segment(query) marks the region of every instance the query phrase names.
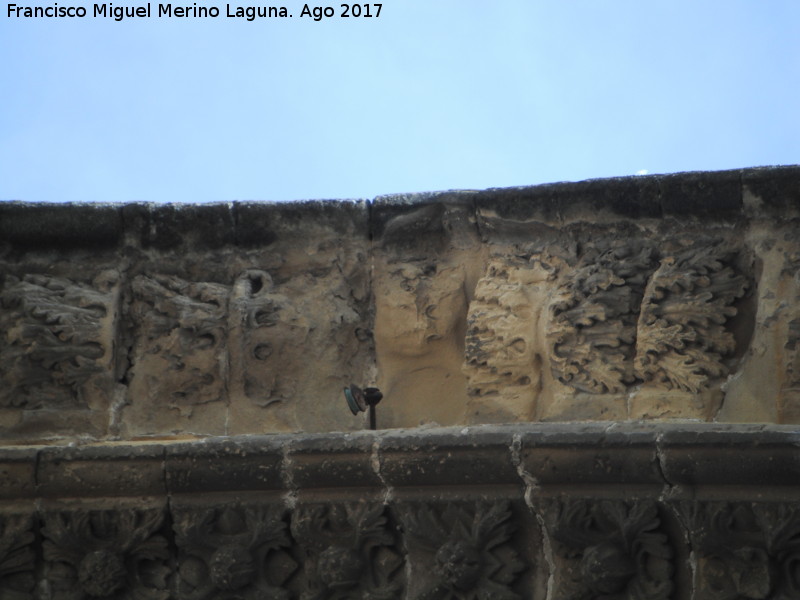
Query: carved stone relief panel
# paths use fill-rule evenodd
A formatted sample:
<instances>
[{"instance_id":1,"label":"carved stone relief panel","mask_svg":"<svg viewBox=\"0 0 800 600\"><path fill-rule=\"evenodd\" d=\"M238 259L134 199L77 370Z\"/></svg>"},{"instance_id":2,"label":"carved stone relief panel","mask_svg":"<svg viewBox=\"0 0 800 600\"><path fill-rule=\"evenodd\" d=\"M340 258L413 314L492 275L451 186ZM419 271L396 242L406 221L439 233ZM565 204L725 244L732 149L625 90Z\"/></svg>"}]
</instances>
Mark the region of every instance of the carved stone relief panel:
<instances>
[{"instance_id":1,"label":"carved stone relief panel","mask_svg":"<svg viewBox=\"0 0 800 600\"><path fill-rule=\"evenodd\" d=\"M467 396L466 378L462 370L468 306L483 263L469 197L445 194L442 202L409 204L405 198L376 202L372 210L373 229L375 238L372 288L374 292L376 358L379 377L377 383L388 400L380 408L381 420L386 426L401 427L429 424L449 425L463 422ZM446 402L432 399L448 398Z\"/></svg>"},{"instance_id":2,"label":"carved stone relief panel","mask_svg":"<svg viewBox=\"0 0 800 600\"><path fill-rule=\"evenodd\" d=\"M10 513L0 515L0 600L33 600L36 582L36 565L35 538L32 515Z\"/></svg>"},{"instance_id":3,"label":"carved stone relief panel","mask_svg":"<svg viewBox=\"0 0 800 600\"><path fill-rule=\"evenodd\" d=\"M541 312L556 272L556 268L542 260L542 256L505 258L497 257L490 259L484 275L477 283L474 300L470 303L467 324L464 371L467 377L470 399L467 406L467 422L505 422L534 420L537 402L542 389L542 354L544 350L539 329Z\"/></svg>"},{"instance_id":4,"label":"carved stone relief panel","mask_svg":"<svg viewBox=\"0 0 800 600\"><path fill-rule=\"evenodd\" d=\"M555 544L556 565L555 572L555 597L586 600L598 598L641 600L666 600L673 595L673 551L661 522L658 506L651 500L624 501L574 498L552 501L544 507L545 521Z\"/></svg>"},{"instance_id":5,"label":"carved stone relief panel","mask_svg":"<svg viewBox=\"0 0 800 600\"><path fill-rule=\"evenodd\" d=\"M381 407L382 418L394 426L412 426L431 422L444 425L457 422L462 418L466 396L465 380L460 368L463 358L464 326L466 320L467 300L464 289L466 273L463 266L442 261L415 261L402 263L386 263L377 271L376 292L376 321L375 334L378 351L378 369L381 376L380 385L386 396L398 399ZM430 403L430 397L452 397L449 403Z\"/></svg>"},{"instance_id":6,"label":"carved stone relief panel","mask_svg":"<svg viewBox=\"0 0 800 600\"><path fill-rule=\"evenodd\" d=\"M601 243L589 246L582 255L579 264L567 271L549 307L551 318L547 330L547 338L550 351L550 367L554 377L563 383L583 392L598 394L622 392L635 381L633 360L637 336L637 321L647 276L654 265L653 250L644 244L627 241L618 241L605 246Z\"/></svg>"},{"instance_id":7,"label":"carved stone relief panel","mask_svg":"<svg viewBox=\"0 0 800 600\"><path fill-rule=\"evenodd\" d=\"M712 418L722 401L722 385L731 371L732 359L738 351L730 320L738 313L736 305L752 285L742 272L737 252L722 239L678 239L659 244L633 239L591 244L582 250L576 266L566 270L550 303L546 335L552 379L581 394L602 397L620 407L606 418L694 417L706 420ZM554 390L553 396L572 412L562 413L561 407L547 417L578 417L568 391Z\"/></svg>"},{"instance_id":8,"label":"carved stone relief panel","mask_svg":"<svg viewBox=\"0 0 800 600\"><path fill-rule=\"evenodd\" d=\"M678 507L687 528L698 564L694 584L698 597L721 600L759 599L786 600L800 597L800 509L794 504L706 502L683 502Z\"/></svg>"},{"instance_id":9,"label":"carved stone relief panel","mask_svg":"<svg viewBox=\"0 0 800 600\"><path fill-rule=\"evenodd\" d=\"M348 280L337 267L331 266L313 273L299 273L285 280L264 270L250 269L240 275L234 285L230 308L231 396L230 428L233 433L294 430L315 431L335 429L359 429L364 426L342 410L342 388L355 381L361 381L370 365L371 334L362 296L357 300Z\"/></svg>"},{"instance_id":10,"label":"carved stone relief panel","mask_svg":"<svg viewBox=\"0 0 800 600\"><path fill-rule=\"evenodd\" d=\"M661 258L661 263L648 282L640 315L636 348L636 373L644 382L696 394L708 386L710 381L725 376L729 370L722 360L732 355L735 349L734 335L724 326L737 312L734 303L744 295L750 284L743 275L736 272L733 266L733 253L720 247L720 241L706 240Z\"/></svg>"},{"instance_id":11,"label":"carved stone relief panel","mask_svg":"<svg viewBox=\"0 0 800 600\"><path fill-rule=\"evenodd\" d=\"M131 351L129 403L124 410L124 427L129 435L153 434L169 430L216 434L225 433L225 381L227 365L227 310L229 287L214 282L190 282L174 276L159 275L149 276L139 275L133 279L130 313L135 329L135 343Z\"/></svg>"},{"instance_id":12,"label":"carved stone relief panel","mask_svg":"<svg viewBox=\"0 0 800 600\"><path fill-rule=\"evenodd\" d=\"M390 526L386 508L383 504L360 501L331 504L299 505L292 513L291 533L302 551L304 573L302 590L299 597L303 600L390 600L404 596L404 559L395 534Z\"/></svg>"},{"instance_id":13,"label":"carved stone relief panel","mask_svg":"<svg viewBox=\"0 0 800 600\"><path fill-rule=\"evenodd\" d=\"M532 592L530 579L533 575L534 565L524 549L523 530L519 521L520 517L511 503L503 500L491 502L452 502L445 504L430 503L401 505L397 507L404 532L410 562L409 597L422 600L477 600L496 598L511 600L529 597Z\"/></svg>"},{"instance_id":14,"label":"carved stone relief panel","mask_svg":"<svg viewBox=\"0 0 800 600\"><path fill-rule=\"evenodd\" d=\"M9 425L10 430L27 427L25 419L34 419L61 411L62 423L53 422L43 426L55 432L65 428L74 428L73 434L103 435L108 421L106 412L113 390L113 347L118 299L118 272L110 270L101 272L89 283L43 274L31 274L18 278L6 275L0 295L0 359L3 365L0 390L0 410L12 411L17 416Z\"/></svg>"},{"instance_id":15,"label":"carved stone relief panel","mask_svg":"<svg viewBox=\"0 0 800 600\"><path fill-rule=\"evenodd\" d=\"M165 600L170 596L169 583L171 568L169 564L170 552L168 541L161 531L166 513L161 508L116 508L112 509L85 509L53 510L44 514L42 531L43 541L42 545L50 594L53 600L84 600L99 598Z\"/></svg>"},{"instance_id":16,"label":"carved stone relief panel","mask_svg":"<svg viewBox=\"0 0 800 600\"><path fill-rule=\"evenodd\" d=\"M292 596L285 586L299 566L289 552L291 544L284 509L281 504L266 504L233 502L211 506L205 505L173 505L173 528L178 549L177 598L184 600L263 598L287 600Z\"/></svg>"}]
</instances>

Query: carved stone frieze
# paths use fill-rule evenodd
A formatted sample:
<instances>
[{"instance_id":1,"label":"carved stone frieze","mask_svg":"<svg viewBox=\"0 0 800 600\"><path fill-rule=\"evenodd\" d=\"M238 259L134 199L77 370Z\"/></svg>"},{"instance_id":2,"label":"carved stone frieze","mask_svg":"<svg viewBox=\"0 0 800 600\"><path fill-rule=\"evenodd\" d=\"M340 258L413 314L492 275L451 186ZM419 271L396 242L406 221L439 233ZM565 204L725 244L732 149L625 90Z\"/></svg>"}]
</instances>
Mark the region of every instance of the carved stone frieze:
<instances>
[{"instance_id":1,"label":"carved stone frieze","mask_svg":"<svg viewBox=\"0 0 800 600\"><path fill-rule=\"evenodd\" d=\"M79 283L67 278L33 274L18 278L7 276L0 293L0 361L3 365L0 392L0 408L41 409L83 409L109 401L111 379L113 329L116 313L118 272L106 271L97 276L91 284Z\"/></svg>"},{"instance_id":2,"label":"carved stone frieze","mask_svg":"<svg viewBox=\"0 0 800 600\"><path fill-rule=\"evenodd\" d=\"M177 598L185 600L232 599L256 600L260 599L287 600L292 596L283 586L299 566L286 550L290 543L283 507L274 505L236 504L207 507L186 506L173 508L173 526L178 552Z\"/></svg>"},{"instance_id":3,"label":"carved stone frieze","mask_svg":"<svg viewBox=\"0 0 800 600\"><path fill-rule=\"evenodd\" d=\"M800 597L800 509L794 504L707 502L684 502L680 507L698 562L695 585L701 597L713 600L788 600Z\"/></svg>"},{"instance_id":4,"label":"carved stone frieze","mask_svg":"<svg viewBox=\"0 0 800 600\"><path fill-rule=\"evenodd\" d=\"M301 600L391 600L403 596L403 569L404 561L395 536L389 526L385 505L378 503L348 502L341 504L311 505L297 507L292 516L291 530L293 537L302 550L304 562L304 588L300 596Z\"/></svg>"},{"instance_id":5,"label":"carved stone frieze","mask_svg":"<svg viewBox=\"0 0 800 600\"><path fill-rule=\"evenodd\" d=\"M0 600L33 600L36 581L36 564L35 539L32 515L12 514L0 515Z\"/></svg>"},{"instance_id":6,"label":"carved stone frieze","mask_svg":"<svg viewBox=\"0 0 800 600\"><path fill-rule=\"evenodd\" d=\"M511 506L508 502L500 501L491 503L479 502L473 504L452 502L440 507L430 504L399 507L400 517L405 533L411 567L410 597L419 600L486 600L490 599L515 600L523 597L518 587L521 573L533 566L525 563L513 540L518 528Z\"/></svg>"},{"instance_id":7,"label":"carved stone frieze","mask_svg":"<svg viewBox=\"0 0 800 600\"><path fill-rule=\"evenodd\" d=\"M657 505L649 500L627 502L619 500L567 499L555 502L545 509L548 526L555 541L559 563L556 573L557 597L584 600L599 598L641 600L665 600L671 597L673 589L673 552L662 526Z\"/></svg>"},{"instance_id":8,"label":"carved stone frieze","mask_svg":"<svg viewBox=\"0 0 800 600\"><path fill-rule=\"evenodd\" d=\"M127 600L166 600L170 595L168 587L171 569L168 562L170 555L168 541L160 532L164 519L164 511L160 509L119 509L54 511L44 514L42 553L47 564L46 574L53 600L84 600L96 598Z\"/></svg>"}]
</instances>

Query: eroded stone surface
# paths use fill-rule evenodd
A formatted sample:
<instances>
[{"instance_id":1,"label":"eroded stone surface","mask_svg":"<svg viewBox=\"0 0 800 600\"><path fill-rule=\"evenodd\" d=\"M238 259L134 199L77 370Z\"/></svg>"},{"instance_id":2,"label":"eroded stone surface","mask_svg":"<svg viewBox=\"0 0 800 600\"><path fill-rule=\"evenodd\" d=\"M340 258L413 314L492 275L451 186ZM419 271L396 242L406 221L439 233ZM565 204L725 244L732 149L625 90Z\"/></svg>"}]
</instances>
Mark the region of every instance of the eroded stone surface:
<instances>
[{"instance_id":1,"label":"eroded stone surface","mask_svg":"<svg viewBox=\"0 0 800 600\"><path fill-rule=\"evenodd\" d=\"M378 427L553 421L682 420L792 423L800 421L800 258L800 170L781 168L603 180L533 187L381 197L369 203L322 202L269 204L78 206L2 205L2 246L0 435L7 440L180 438L243 433L352 430L365 428L366 416L350 416L341 393L344 385L378 385L385 396L378 408Z\"/></svg>"}]
</instances>

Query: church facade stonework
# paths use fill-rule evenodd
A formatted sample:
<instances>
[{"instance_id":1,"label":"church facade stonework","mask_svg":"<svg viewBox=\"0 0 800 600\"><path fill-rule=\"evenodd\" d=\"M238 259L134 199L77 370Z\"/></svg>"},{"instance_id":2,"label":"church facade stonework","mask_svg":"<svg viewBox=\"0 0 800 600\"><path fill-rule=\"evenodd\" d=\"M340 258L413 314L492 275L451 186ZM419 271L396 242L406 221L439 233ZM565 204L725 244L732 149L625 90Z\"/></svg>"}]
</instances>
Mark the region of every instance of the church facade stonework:
<instances>
[{"instance_id":1,"label":"church facade stonework","mask_svg":"<svg viewBox=\"0 0 800 600\"><path fill-rule=\"evenodd\" d=\"M800 597L800 449L800 167L785 167L613 179L530 187L380 197L370 201L181 205L0 204L0 600L297 598L302 599L787 599ZM375 432L349 411L341 390L352 383L382 389Z\"/></svg>"}]
</instances>

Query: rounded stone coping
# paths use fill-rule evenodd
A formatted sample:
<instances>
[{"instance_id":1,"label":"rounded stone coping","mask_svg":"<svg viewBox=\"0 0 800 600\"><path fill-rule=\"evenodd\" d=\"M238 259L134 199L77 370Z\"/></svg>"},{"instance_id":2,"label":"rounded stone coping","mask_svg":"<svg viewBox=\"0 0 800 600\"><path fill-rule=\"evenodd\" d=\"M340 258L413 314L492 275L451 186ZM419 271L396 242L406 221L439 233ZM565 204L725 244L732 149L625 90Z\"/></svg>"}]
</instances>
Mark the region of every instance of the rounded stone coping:
<instances>
[{"instance_id":1,"label":"rounded stone coping","mask_svg":"<svg viewBox=\"0 0 800 600\"><path fill-rule=\"evenodd\" d=\"M608 178L517 187L383 195L370 200L319 200L284 202L239 201L197 204L111 203L31 203L20 201L0 201L0 240L25 248L58 247L114 247L124 242L165 251L176 245L179 236L192 233L194 246L216 248L226 245L268 246L279 232L311 227L311 223L371 239L380 239L389 220L429 205L464 206L477 221L497 217L513 221L561 224L584 219L587 210L595 219L601 214L627 219L687 218L727 222L763 217L783 220L800 217L800 166L773 166L709 172L705 171Z\"/></svg>"},{"instance_id":2,"label":"rounded stone coping","mask_svg":"<svg viewBox=\"0 0 800 600\"><path fill-rule=\"evenodd\" d=\"M0 447L0 499L124 496L156 496L218 492L264 492L291 493L316 489L360 489L387 490L511 486L548 490L566 486L610 487L647 486L657 489L689 489L712 486L770 486L785 489L800 484L800 430L790 426L760 425L597 423L526 424L371 431L348 433L253 435L172 442L98 444L79 446Z\"/></svg>"}]
</instances>

